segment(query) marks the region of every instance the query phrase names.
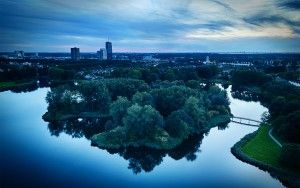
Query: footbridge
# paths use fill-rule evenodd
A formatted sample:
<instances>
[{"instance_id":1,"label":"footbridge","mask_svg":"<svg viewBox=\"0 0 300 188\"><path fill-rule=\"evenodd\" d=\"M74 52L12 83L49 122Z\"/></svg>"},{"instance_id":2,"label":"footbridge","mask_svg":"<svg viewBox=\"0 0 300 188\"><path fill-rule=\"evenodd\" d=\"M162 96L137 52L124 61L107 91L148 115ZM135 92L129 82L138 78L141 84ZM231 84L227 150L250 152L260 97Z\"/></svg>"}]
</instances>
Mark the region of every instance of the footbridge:
<instances>
[{"instance_id":1,"label":"footbridge","mask_svg":"<svg viewBox=\"0 0 300 188\"><path fill-rule=\"evenodd\" d=\"M244 125L259 127L262 122L260 121L247 118L234 116L232 117L231 118L231 122L232 122Z\"/></svg>"}]
</instances>

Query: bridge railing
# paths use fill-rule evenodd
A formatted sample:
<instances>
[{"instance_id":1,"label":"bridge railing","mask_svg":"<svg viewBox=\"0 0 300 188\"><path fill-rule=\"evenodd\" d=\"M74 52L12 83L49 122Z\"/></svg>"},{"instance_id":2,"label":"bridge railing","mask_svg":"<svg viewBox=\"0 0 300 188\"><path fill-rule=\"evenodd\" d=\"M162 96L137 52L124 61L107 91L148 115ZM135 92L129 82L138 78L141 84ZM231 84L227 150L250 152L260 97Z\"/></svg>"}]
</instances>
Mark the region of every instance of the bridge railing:
<instances>
[{"instance_id":1,"label":"bridge railing","mask_svg":"<svg viewBox=\"0 0 300 188\"><path fill-rule=\"evenodd\" d=\"M263 122L261 121L255 120L247 118L234 116L232 118L231 116L231 121L235 123L246 125L253 126L258 126L256 127L261 126L259 125Z\"/></svg>"}]
</instances>

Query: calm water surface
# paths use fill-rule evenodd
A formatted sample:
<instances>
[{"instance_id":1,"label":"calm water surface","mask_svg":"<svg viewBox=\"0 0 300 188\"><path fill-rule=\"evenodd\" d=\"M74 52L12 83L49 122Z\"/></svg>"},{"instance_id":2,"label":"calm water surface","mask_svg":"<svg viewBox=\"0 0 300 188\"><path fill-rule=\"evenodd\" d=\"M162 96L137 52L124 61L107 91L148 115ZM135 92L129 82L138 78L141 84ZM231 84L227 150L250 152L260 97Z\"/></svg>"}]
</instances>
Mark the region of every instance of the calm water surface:
<instances>
[{"instance_id":1,"label":"calm water surface","mask_svg":"<svg viewBox=\"0 0 300 188\"><path fill-rule=\"evenodd\" d=\"M58 137L51 135L47 123L42 120L42 115L47 111L46 94L49 89L43 88L32 92L24 93L13 93L8 91L0 93L0 175L1 187L86 187L90 186L103 187L206 187L241 187L245 188L270 187L283 187L279 181L273 178L267 173L240 161L231 154L230 149L234 144L247 134L256 130L257 128L230 123L225 130L212 129L203 139L194 159L188 161L186 157L176 160L165 154L160 163L156 165L152 171L135 174L132 170L128 169L129 161L117 154L113 154L90 145L90 141L84 137L75 138L65 133L60 133ZM259 120L261 115L266 109L257 102L247 102L234 99L229 94L231 111L235 115Z\"/></svg>"}]
</instances>

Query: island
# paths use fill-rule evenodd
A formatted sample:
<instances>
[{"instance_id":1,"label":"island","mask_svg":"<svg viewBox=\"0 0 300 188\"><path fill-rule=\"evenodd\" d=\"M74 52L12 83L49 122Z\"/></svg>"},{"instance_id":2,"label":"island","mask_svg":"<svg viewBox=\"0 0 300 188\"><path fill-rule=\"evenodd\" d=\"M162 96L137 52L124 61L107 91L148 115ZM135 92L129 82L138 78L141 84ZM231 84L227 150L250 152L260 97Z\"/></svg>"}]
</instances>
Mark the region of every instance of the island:
<instances>
[{"instance_id":1,"label":"island","mask_svg":"<svg viewBox=\"0 0 300 188\"><path fill-rule=\"evenodd\" d=\"M99 119L104 128L102 132L96 132L90 137L92 144L101 148L112 149L117 149L127 147L146 147L164 150L169 150L178 146L191 135L203 133L213 127L230 122L231 112L230 114L229 101L225 91L216 86L203 87L200 82L188 85L183 82L176 81L172 82L166 81L158 81L150 85L142 80L119 78L112 79L100 79L92 81L77 81L73 84L63 85L52 89L48 94L46 99L49 104L47 113L43 115L44 120L51 122L60 121L69 119L94 118Z\"/></svg>"}]
</instances>

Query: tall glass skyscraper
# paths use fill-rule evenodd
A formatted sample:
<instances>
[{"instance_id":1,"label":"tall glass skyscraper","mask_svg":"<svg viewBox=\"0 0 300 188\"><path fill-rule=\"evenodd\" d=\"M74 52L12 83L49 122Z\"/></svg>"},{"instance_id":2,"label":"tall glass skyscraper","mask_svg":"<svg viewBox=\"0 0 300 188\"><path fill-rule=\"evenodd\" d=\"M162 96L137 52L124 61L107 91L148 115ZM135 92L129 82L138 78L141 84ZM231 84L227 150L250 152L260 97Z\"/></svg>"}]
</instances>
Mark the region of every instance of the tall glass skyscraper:
<instances>
[{"instance_id":1,"label":"tall glass skyscraper","mask_svg":"<svg viewBox=\"0 0 300 188\"><path fill-rule=\"evenodd\" d=\"M107 59L109 60L112 60L112 43L108 41L105 43L107 55Z\"/></svg>"}]
</instances>

